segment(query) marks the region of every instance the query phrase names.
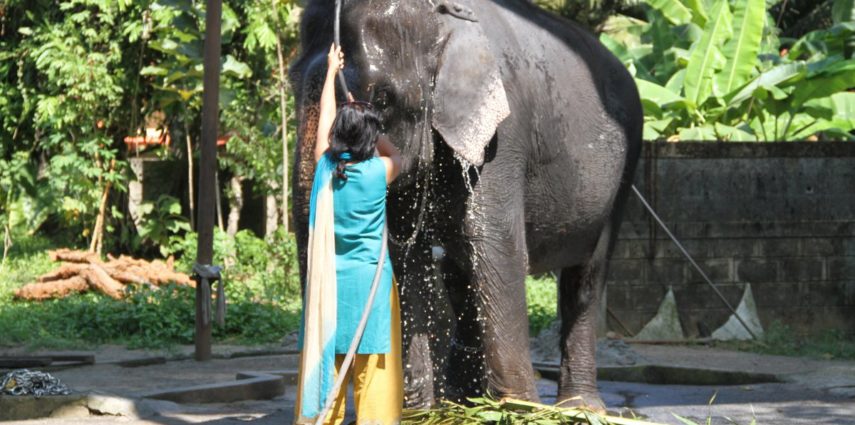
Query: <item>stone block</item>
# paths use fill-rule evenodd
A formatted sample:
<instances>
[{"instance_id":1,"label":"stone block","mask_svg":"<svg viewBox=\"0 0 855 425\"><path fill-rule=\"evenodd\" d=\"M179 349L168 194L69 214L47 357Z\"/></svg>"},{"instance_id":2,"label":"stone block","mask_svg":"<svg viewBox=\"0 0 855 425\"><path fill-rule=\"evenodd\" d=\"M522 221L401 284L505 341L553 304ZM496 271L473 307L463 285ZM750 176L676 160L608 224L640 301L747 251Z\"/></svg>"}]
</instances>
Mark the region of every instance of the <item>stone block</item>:
<instances>
[{"instance_id":1,"label":"stone block","mask_svg":"<svg viewBox=\"0 0 855 425\"><path fill-rule=\"evenodd\" d=\"M713 289L707 284L698 283L674 288L678 308L681 312L685 310L707 310L726 309L726 307ZM742 293L743 285L737 284L715 284L718 290L732 306L736 307L741 297Z\"/></svg>"},{"instance_id":2,"label":"stone block","mask_svg":"<svg viewBox=\"0 0 855 425\"><path fill-rule=\"evenodd\" d=\"M814 258L786 258L781 261L780 275L780 279L784 281L804 282L815 281L819 281L825 279L825 260L819 256Z\"/></svg>"},{"instance_id":3,"label":"stone block","mask_svg":"<svg viewBox=\"0 0 855 425\"><path fill-rule=\"evenodd\" d=\"M710 256L707 241L702 239L682 239L679 235L675 235L688 253L697 260L703 258ZM655 258L685 258L675 243L669 239L664 240L657 240L655 246Z\"/></svg>"},{"instance_id":4,"label":"stone block","mask_svg":"<svg viewBox=\"0 0 855 425\"><path fill-rule=\"evenodd\" d=\"M607 276L607 280L614 282L635 283L643 283L645 280L645 269L646 265L644 261L635 259L625 260L613 260L609 262Z\"/></svg>"},{"instance_id":5,"label":"stone block","mask_svg":"<svg viewBox=\"0 0 855 425\"><path fill-rule=\"evenodd\" d=\"M801 255L800 240L797 238L764 238L756 241L754 252L760 257L795 257Z\"/></svg>"},{"instance_id":6,"label":"stone block","mask_svg":"<svg viewBox=\"0 0 855 425\"><path fill-rule=\"evenodd\" d=\"M650 237L649 222L646 220L624 220L621 225L618 235L619 239L629 240L638 239L647 239Z\"/></svg>"},{"instance_id":7,"label":"stone block","mask_svg":"<svg viewBox=\"0 0 855 425\"><path fill-rule=\"evenodd\" d=\"M627 289L628 285L613 285L609 283L606 288L606 294L607 306L614 311L622 310L626 310L631 308L629 296L630 294Z\"/></svg>"},{"instance_id":8,"label":"stone block","mask_svg":"<svg viewBox=\"0 0 855 425\"><path fill-rule=\"evenodd\" d=\"M735 278L737 282L757 283L770 282L774 282L778 280L777 271L778 273L778 262L761 259L749 259L747 260L739 260L736 264L736 274Z\"/></svg>"},{"instance_id":9,"label":"stone block","mask_svg":"<svg viewBox=\"0 0 855 425\"><path fill-rule=\"evenodd\" d=\"M729 258L707 259L702 260L696 257L695 260L707 276L711 279L713 283L728 283L734 281L733 277L732 266L733 261ZM705 282L703 278L691 264L687 261L685 266L687 270L685 275L687 282L694 283Z\"/></svg>"},{"instance_id":10,"label":"stone block","mask_svg":"<svg viewBox=\"0 0 855 425\"><path fill-rule=\"evenodd\" d=\"M620 239L616 244L612 256L613 259L642 259L647 257L648 249L648 242L640 239Z\"/></svg>"},{"instance_id":11,"label":"stone block","mask_svg":"<svg viewBox=\"0 0 855 425\"><path fill-rule=\"evenodd\" d=\"M809 307L841 307L845 306L845 287L842 282L826 281L821 282L816 282L809 284L809 289L805 295L805 301L799 305Z\"/></svg>"},{"instance_id":12,"label":"stone block","mask_svg":"<svg viewBox=\"0 0 855 425\"><path fill-rule=\"evenodd\" d=\"M758 256L761 248L761 243L756 240L747 238L717 238L715 239L709 239L705 241L708 254L711 257L751 257Z\"/></svg>"},{"instance_id":13,"label":"stone block","mask_svg":"<svg viewBox=\"0 0 855 425\"><path fill-rule=\"evenodd\" d=\"M843 305L846 306L855 307L855 280L850 282L839 282L838 284L842 288L843 298Z\"/></svg>"},{"instance_id":14,"label":"stone block","mask_svg":"<svg viewBox=\"0 0 855 425\"><path fill-rule=\"evenodd\" d=\"M855 281L855 256L850 256L846 257L836 257L827 259L827 271L828 269L827 277L829 280L840 281Z\"/></svg>"},{"instance_id":15,"label":"stone block","mask_svg":"<svg viewBox=\"0 0 855 425\"><path fill-rule=\"evenodd\" d=\"M661 259L648 264L647 271L648 272L647 279L648 284L656 284L664 286L683 285L686 283L685 268L687 261L682 259Z\"/></svg>"},{"instance_id":16,"label":"stone block","mask_svg":"<svg viewBox=\"0 0 855 425\"><path fill-rule=\"evenodd\" d=\"M839 255L841 250L841 240L838 238L805 238L800 240L801 250L801 256L822 256Z\"/></svg>"},{"instance_id":17,"label":"stone block","mask_svg":"<svg viewBox=\"0 0 855 425\"><path fill-rule=\"evenodd\" d=\"M806 285L796 282L759 282L751 284L756 305L759 309L783 307L800 307L808 305Z\"/></svg>"}]
</instances>

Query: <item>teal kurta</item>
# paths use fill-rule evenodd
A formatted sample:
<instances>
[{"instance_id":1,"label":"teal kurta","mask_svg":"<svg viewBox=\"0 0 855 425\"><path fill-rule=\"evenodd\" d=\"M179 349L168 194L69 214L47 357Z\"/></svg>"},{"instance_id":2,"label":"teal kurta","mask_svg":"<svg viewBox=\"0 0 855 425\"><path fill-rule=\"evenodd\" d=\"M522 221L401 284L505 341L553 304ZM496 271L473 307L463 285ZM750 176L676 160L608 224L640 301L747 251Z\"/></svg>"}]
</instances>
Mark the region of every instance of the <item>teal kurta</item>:
<instances>
[{"instance_id":1,"label":"teal kurta","mask_svg":"<svg viewBox=\"0 0 855 425\"><path fill-rule=\"evenodd\" d=\"M335 352L339 354L347 353L367 301L374 275L377 267L386 215L386 166L380 158L375 157L346 167L347 180L333 178L333 190L337 291L337 319ZM390 349L390 322L391 318L390 293L392 286L392 266L387 252L378 289L368 321L357 352L361 354L389 353Z\"/></svg>"}]
</instances>

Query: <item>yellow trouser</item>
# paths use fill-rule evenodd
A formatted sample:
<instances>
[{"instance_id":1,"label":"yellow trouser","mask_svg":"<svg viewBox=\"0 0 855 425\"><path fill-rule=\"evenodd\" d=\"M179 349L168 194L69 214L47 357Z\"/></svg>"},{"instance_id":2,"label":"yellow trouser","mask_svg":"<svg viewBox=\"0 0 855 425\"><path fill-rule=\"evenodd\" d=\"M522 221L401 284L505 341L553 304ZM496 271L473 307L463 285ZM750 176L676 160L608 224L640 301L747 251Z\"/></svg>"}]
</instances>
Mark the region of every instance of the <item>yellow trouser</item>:
<instances>
[{"instance_id":1,"label":"yellow trouser","mask_svg":"<svg viewBox=\"0 0 855 425\"><path fill-rule=\"evenodd\" d=\"M343 422L345 415L347 384L353 381L354 388L354 401L356 409L357 425L394 425L400 422L403 403L403 393L401 325L397 285L394 279L391 294L391 349L389 353L381 354L356 354L353 363L347 372L347 376L330 412L324 423L328 425L338 425ZM336 379L342 365L345 355L336 355ZM300 406L300 396L298 392L296 406Z\"/></svg>"}]
</instances>

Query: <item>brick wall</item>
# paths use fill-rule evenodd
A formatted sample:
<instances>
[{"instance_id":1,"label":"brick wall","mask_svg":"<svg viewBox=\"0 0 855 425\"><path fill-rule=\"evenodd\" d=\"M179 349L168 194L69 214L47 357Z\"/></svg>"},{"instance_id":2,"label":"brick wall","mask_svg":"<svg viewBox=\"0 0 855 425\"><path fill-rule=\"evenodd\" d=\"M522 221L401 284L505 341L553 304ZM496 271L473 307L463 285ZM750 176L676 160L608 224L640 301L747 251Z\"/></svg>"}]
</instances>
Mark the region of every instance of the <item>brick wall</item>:
<instances>
[{"instance_id":1,"label":"brick wall","mask_svg":"<svg viewBox=\"0 0 855 425\"><path fill-rule=\"evenodd\" d=\"M802 332L834 327L855 334L855 143L646 143L634 182L734 307L738 304L745 282L751 284L761 321L766 328L776 319ZM673 288L686 336L706 336L728 319L729 311L645 212L640 202L632 194L610 266L607 288L608 309L633 333L638 332L654 315L669 286ZM614 318L608 320L609 329L622 331Z\"/></svg>"}]
</instances>

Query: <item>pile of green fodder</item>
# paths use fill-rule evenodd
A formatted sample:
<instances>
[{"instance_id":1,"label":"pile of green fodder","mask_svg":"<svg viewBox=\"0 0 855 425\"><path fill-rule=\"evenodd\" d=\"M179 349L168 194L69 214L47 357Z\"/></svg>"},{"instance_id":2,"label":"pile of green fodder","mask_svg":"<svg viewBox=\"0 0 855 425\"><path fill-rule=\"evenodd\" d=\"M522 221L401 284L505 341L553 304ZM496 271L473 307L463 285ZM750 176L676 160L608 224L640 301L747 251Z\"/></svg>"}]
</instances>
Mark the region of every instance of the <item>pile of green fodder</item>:
<instances>
[{"instance_id":1,"label":"pile of green fodder","mask_svg":"<svg viewBox=\"0 0 855 425\"><path fill-rule=\"evenodd\" d=\"M443 401L441 407L435 409L415 410L404 410L402 424L420 424L433 425L470 424L474 423L504 425L528 424L535 425L574 425L578 424L591 425L653 425L652 423L639 420L601 414L585 408L564 408L511 399L495 400L488 397L468 398L468 405L459 404L449 401Z\"/></svg>"}]
</instances>

